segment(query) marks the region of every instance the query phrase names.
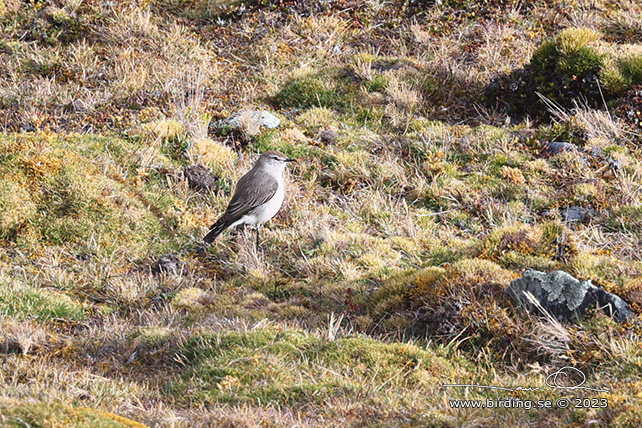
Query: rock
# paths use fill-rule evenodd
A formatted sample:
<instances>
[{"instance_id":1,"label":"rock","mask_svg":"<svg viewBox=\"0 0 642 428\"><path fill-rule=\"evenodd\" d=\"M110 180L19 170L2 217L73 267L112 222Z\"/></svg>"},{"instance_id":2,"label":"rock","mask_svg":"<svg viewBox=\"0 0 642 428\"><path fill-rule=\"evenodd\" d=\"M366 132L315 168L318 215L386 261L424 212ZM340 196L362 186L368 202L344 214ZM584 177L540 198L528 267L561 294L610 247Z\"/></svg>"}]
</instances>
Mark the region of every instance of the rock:
<instances>
[{"instance_id":1,"label":"rock","mask_svg":"<svg viewBox=\"0 0 642 428\"><path fill-rule=\"evenodd\" d=\"M632 318L633 314L627 303L617 296L593 285L591 280L579 281L568 273L561 271L546 273L528 269L521 278L514 280L506 291L509 296L531 308L533 305L529 302L524 293L529 291L543 308L560 321L568 321L581 316L591 307L598 307L620 322L625 322Z\"/></svg>"},{"instance_id":2,"label":"rock","mask_svg":"<svg viewBox=\"0 0 642 428\"><path fill-rule=\"evenodd\" d=\"M456 224L458 228L463 230L466 229L466 223L462 220L458 220Z\"/></svg>"},{"instance_id":3,"label":"rock","mask_svg":"<svg viewBox=\"0 0 642 428\"><path fill-rule=\"evenodd\" d=\"M575 206L561 209L562 218L564 222L574 222L585 223L589 221L591 217L595 216L597 213L594 209Z\"/></svg>"},{"instance_id":4,"label":"rock","mask_svg":"<svg viewBox=\"0 0 642 428\"><path fill-rule=\"evenodd\" d=\"M244 110L234 114L221 122L221 125L233 129L258 127L262 126L269 129L274 129L279 127L281 123L280 119L267 111L249 110Z\"/></svg>"},{"instance_id":5,"label":"rock","mask_svg":"<svg viewBox=\"0 0 642 428\"><path fill-rule=\"evenodd\" d=\"M176 255L168 254L161 257L158 261L156 265L153 270L154 273L169 273L175 275L179 275L185 272L185 266Z\"/></svg>"},{"instance_id":6,"label":"rock","mask_svg":"<svg viewBox=\"0 0 642 428\"><path fill-rule=\"evenodd\" d=\"M321 131L319 135L319 139L323 142L327 144L333 144L337 142L339 135L337 131L333 129L326 129L322 131Z\"/></svg>"},{"instance_id":7,"label":"rock","mask_svg":"<svg viewBox=\"0 0 642 428\"><path fill-rule=\"evenodd\" d=\"M605 153L602 147L598 146L592 146L591 148L590 146L589 154L592 156L599 158L603 158L605 157Z\"/></svg>"},{"instance_id":8,"label":"rock","mask_svg":"<svg viewBox=\"0 0 642 428\"><path fill-rule=\"evenodd\" d=\"M202 165L199 164L195 165L189 165L185 167L183 173L189 187L195 190L210 190L215 187L219 178L213 174L210 170Z\"/></svg>"},{"instance_id":9,"label":"rock","mask_svg":"<svg viewBox=\"0 0 642 428\"><path fill-rule=\"evenodd\" d=\"M281 123L280 119L275 116L272 114L266 111L262 111L261 114L260 121L261 125L269 129L275 129L279 127Z\"/></svg>"},{"instance_id":10,"label":"rock","mask_svg":"<svg viewBox=\"0 0 642 428\"><path fill-rule=\"evenodd\" d=\"M608 292L600 288L593 286L598 305L610 316L614 317L619 322L625 322L630 320L633 318L634 314L627 303L623 299L616 295Z\"/></svg>"},{"instance_id":11,"label":"rock","mask_svg":"<svg viewBox=\"0 0 642 428\"><path fill-rule=\"evenodd\" d=\"M547 142L542 146L541 154L548 157L556 155L563 152L578 152L579 154L580 149L574 144L566 142Z\"/></svg>"}]
</instances>

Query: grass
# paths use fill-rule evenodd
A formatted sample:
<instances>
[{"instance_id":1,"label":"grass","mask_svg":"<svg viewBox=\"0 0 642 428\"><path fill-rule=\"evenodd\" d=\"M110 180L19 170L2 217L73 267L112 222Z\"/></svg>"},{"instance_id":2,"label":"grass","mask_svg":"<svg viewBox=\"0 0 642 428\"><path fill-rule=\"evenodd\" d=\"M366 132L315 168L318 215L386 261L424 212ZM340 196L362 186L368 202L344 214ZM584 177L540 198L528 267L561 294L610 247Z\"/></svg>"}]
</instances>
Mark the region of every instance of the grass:
<instances>
[{"instance_id":1,"label":"grass","mask_svg":"<svg viewBox=\"0 0 642 428\"><path fill-rule=\"evenodd\" d=\"M10 278L4 277L0 279L2 283L2 288L0 288L0 310L4 315L14 319L34 319L42 322L49 321L53 319L60 319L73 321L85 319L86 315L82 305L65 294L50 290L37 288Z\"/></svg>"},{"instance_id":2,"label":"grass","mask_svg":"<svg viewBox=\"0 0 642 428\"><path fill-rule=\"evenodd\" d=\"M162 427L249 426L517 426L537 424L631 427L640 426L640 329L642 257L639 247L642 162L636 115L640 76L639 4L600 0L592 7L554 0L514 6L503 1L446 1L422 6L405 1L331 2L219 1L21 2L0 0L0 418L0 426L157 426ZM638 314L630 323L618 324L597 310L571 326L528 313L507 298L503 290L528 267L548 272L561 269L623 297ZM263 250L256 252L251 230L224 232L210 248L199 247L204 233L226 207L237 180L265 150L279 150L300 161L288 169L285 208L261 231ZM609 408L454 410L448 400L607 398ZM222 130L219 121L243 109L266 109L282 119L278 129ZM589 386L610 392L547 389L545 377L567 365L583 370ZM215 189L199 192L188 187L182 168L202 163L217 176ZM578 152L544 156L540 149L549 141L567 141L578 146ZM176 274L156 271L156 263L166 253L178 256L184 269ZM561 211L572 206L594 210L585 223L565 223ZM473 384L540 389L513 391L446 387L442 384Z\"/></svg>"},{"instance_id":3,"label":"grass","mask_svg":"<svg viewBox=\"0 0 642 428\"><path fill-rule=\"evenodd\" d=\"M398 344L388 345L372 339L360 336L325 341L316 336L290 330L281 332L268 329L260 329L249 332L228 332L212 335L195 336L187 342L177 358L181 361L189 362L190 369L186 372L183 381L177 381L177 393L190 402L206 402L213 401L235 404L245 403L274 405L284 403L298 407L310 402L320 404L327 400L371 395L374 400L385 400L386 395L391 392L392 379L397 378L410 389L423 385L438 385L439 381L433 374L448 368L448 362L411 345ZM199 379L199 386L192 383L191 379ZM419 367L425 362L427 367Z\"/></svg>"}]
</instances>

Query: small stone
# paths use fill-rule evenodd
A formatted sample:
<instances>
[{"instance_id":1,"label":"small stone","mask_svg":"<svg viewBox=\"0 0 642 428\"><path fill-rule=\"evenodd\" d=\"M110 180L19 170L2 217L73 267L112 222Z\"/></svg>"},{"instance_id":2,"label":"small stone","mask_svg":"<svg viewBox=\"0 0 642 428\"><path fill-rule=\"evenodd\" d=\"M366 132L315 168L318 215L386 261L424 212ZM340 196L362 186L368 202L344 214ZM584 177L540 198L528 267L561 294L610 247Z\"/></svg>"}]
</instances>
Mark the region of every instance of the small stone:
<instances>
[{"instance_id":1,"label":"small stone","mask_svg":"<svg viewBox=\"0 0 642 428\"><path fill-rule=\"evenodd\" d=\"M189 165L185 167L183 173L188 183L189 187L195 190L211 190L217 185L218 177L212 174L210 170L202 165L198 164L196 165Z\"/></svg>"},{"instance_id":2,"label":"small stone","mask_svg":"<svg viewBox=\"0 0 642 428\"><path fill-rule=\"evenodd\" d=\"M457 227L460 229L466 229L466 223L462 220L458 220L457 223Z\"/></svg>"},{"instance_id":3,"label":"small stone","mask_svg":"<svg viewBox=\"0 0 642 428\"><path fill-rule=\"evenodd\" d=\"M168 254L161 257L158 261L156 265L153 270L154 273L169 273L175 275L182 275L185 271L185 266L176 255Z\"/></svg>"},{"instance_id":4,"label":"small stone","mask_svg":"<svg viewBox=\"0 0 642 428\"><path fill-rule=\"evenodd\" d=\"M556 155L563 152L580 152L579 148L574 144L566 142L547 142L542 146L541 154L548 157Z\"/></svg>"},{"instance_id":5,"label":"small stone","mask_svg":"<svg viewBox=\"0 0 642 428\"><path fill-rule=\"evenodd\" d=\"M321 131L319 135L319 139L323 142L327 144L333 144L337 142L339 135L337 131L333 129L326 129L322 131Z\"/></svg>"},{"instance_id":6,"label":"small stone","mask_svg":"<svg viewBox=\"0 0 642 428\"><path fill-rule=\"evenodd\" d=\"M594 216L598 213L594 209L575 206L561 209L562 218L564 222L573 222L586 223Z\"/></svg>"},{"instance_id":7,"label":"small stone","mask_svg":"<svg viewBox=\"0 0 642 428\"><path fill-rule=\"evenodd\" d=\"M601 158L605 156L605 153L602 147L596 146L592 146L590 149L590 154L595 157Z\"/></svg>"}]
</instances>

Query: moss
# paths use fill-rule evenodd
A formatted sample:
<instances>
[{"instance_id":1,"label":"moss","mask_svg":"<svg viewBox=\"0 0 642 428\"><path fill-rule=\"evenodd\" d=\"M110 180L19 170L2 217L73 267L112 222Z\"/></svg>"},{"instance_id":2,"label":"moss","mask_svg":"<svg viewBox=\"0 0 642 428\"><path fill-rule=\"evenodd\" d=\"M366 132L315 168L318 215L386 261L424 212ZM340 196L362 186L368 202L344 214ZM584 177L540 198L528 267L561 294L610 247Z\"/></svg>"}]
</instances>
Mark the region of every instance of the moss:
<instances>
[{"instance_id":1,"label":"moss","mask_svg":"<svg viewBox=\"0 0 642 428\"><path fill-rule=\"evenodd\" d=\"M289 108L334 107L341 107L344 103L336 88L328 85L320 76L309 75L292 80L285 85L275 96L275 100L281 108Z\"/></svg>"},{"instance_id":2,"label":"moss","mask_svg":"<svg viewBox=\"0 0 642 428\"><path fill-rule=\"evenodd\" d=\"M544 80L551 73L560 73L567 79L581 78L591 72L598 72L602 65L602 57L593 46L600 38L599 34L590 29L578 28L572 28L561 31L554 40L545 41L533 54L530 64L538 79Z\"/></svg>"},{"instance_id":3,"label":"moss","mask_svg":"<svg viewBox=\"0 0 642 428\"><path fill-rule=\"evenodd\" d=\"M537 92L563 107L571 108L575 99L582 97L587 100L591 108L603 105L603 94L598 81L610 57L598 48L601 43L601 34L590 29L582 28L567 28L559 33L555 38L546 40L535 50L529 63L521 70L517 70L496 80L487 87L487 99L492 102L510 106L510 113L517 116L526 115L548 116L550 113L538 97ZM610 81L616 81L615 76L609 76Z\"/></svg>"},{"instance_id":4,"label":"moss","mask_svg":"<svg viewBox=\"0 0 642 428\"><path fill-rule=\"evenodd\" d=\"M75 408L56 403L39 403L32 400L23 401L0 398L0 421L5 427L17 428L27 426L39 427L78 428L90 427L95 428L147 428L142 424L118 415L100 410L83 407Z\"/></svg>"},{"instance_id":5,"label":"moss","mask_svg":"<svg viewBox=\"0 0 642 428\"><path fill-rule=\"evenodd\" d=\"M229 176L229 171L233 169L234 162L236 159L236 155L232 149L220 143L207 138L196 138L188 151L189 158L194 162L204 165L212 169L214 173L220 176Z\"/></svg>"},{"instance_id":6,"label":"moss","mask_svg":"<svg viewBox=\"0 0 642 428\"><path fill-rule=\"evenodd\" d=\"M388 80L385 76L381 75L376 75L370 80L364 81L363 85L368 92L381 92L385 90L388 86Z\"/></svg>"},{"instance_id":7,"label":"moss","mask_svg":"<svg viewBox=\"0 0 642 428\"><path fill-rule=\"evenodd\" d=\"M286 139L281 131L269 131L263 133L257 137L253 146L256 153L262 153L269 150L278 150L290 157L298 159L302 159L311 158L309 159L319 158L323 160L328 158L328 154L320 149L309 144L308 143L293 141Z\"/></svg>"},{"instance_id":8,"label":"moss","mask_svg":"<svg viewBox=\"0 0 642 428\"><path fill-rule=\"evenodd\" d=\"M134 334L132 338L138 347L144 349L159 349L171 338L172 330L166 327L152 326L148 326L146 327L140 327Z\"/></svg>"},{"instance_id":9,"label":"moss","mask_svg":"<svg viewBox=\"0 0 642 428\"><path fill-rule=\"evenodd\" d=\"M642 54L636 55L626 58L621 59L618 64L620 70L624 81L624 89L629 89L634 86L642 83Z\"/></svg>"},{"instance_id":10,"label":"moss","mask_svg":"<svg viewBox=\"0 0 642 428\"><path fill-rule=\"evenodd\" d=\"M132 154L134 148L125 141L114 138L99 138L68 136L61 136L51 133L0 137L0 148L6 152L0 158L0 211L10 213L2 217L0 232L4 237L11 238L25 248L35 248L41 245L84 245L92 238L99 245L113 246L117 242L142 256L155 243L148 238L162 234L161 211L173 204L172 196L153 188L153 183L146 189L141 181L151 177L137 174L130 184L123 177L123 171L135 170L136 164ZM163 220L166 224L172 219L167 216Z\"/></svg>"},{"instance_id":11,"label":"moss","mask_svg":"<svg viewBox=\"0 0 642 428\"><path fill-rule=\"evenodd\" d=\"M186 135L186 127L182 123L172 119L161 119L156 121L147 123L141 126L144 131L151 133L152 137L156 139L172 140L175 139L180 138Z\"/></svg>"},{"instance_id":12,"label":"moss","mask_svg":"<svg viewBox=\"0 0 642 428\"><path fill-rule=\"evenodd\" d=\"M324 127L328 127L334 123L335 112L333 110L326 107L313 107L303 112L297 116L296 121L297 123L306 128L308 133L313 134Z\"/></svg>"},{"instance_id":13,"label":"moss","mask_svg":"<svg viewBox=\"0 0 642 428\"><path fill-rule=\"evenodd\" d=\"M191 287L182 290L175 295L171 302L172 306L179 309L185 309L189 311L199 311L213 304L214 300L212 296L202 289Z\"/></svg>"}]
</instances>

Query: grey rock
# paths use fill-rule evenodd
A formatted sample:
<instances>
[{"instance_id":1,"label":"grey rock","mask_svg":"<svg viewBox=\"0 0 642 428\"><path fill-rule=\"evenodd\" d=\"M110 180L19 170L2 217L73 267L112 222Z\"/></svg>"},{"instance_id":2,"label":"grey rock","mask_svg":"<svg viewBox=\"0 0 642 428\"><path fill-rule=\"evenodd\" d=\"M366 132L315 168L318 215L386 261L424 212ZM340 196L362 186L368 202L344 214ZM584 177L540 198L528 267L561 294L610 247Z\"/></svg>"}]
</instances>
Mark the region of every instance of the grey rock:
<instances>
[{"instance_id":1,"label":"grey rock","mask_svg":"<svg viewBox=\"0 0 642 428\"><path fill-rule=\"evenodd\" d=\"M627 303L623 299L616 295L608 292L600 288L595 287L594 294L597 299L597 304L609 315L615 318L619 322L625 322L630 320L633 318L634 314Z\"/></svg>"},{"instance_id":2,"label":"grey rock","mask_svg":"<svg viewBox=\"0 0 642 428\"><path fill-rule=\"evenodd\" d=\"M605 153L602 147L596 146L591 146L589 154L595 157L601 158L605 156Z\"/></svg>"},{"instance_id":3,"label":"grey rock","mask_svg":"<svg viewBox=\"0 0 642 428\"><path fill-rule=\"evenodd\" d=\"M195 165L189 165L185 167L183 173L189 187L196 190L210 190L215 187L219 178L213 174L210 170L202 165L199 164Z\"/></svg>"},{"instance_id":4,"label":"grey rock","mask_svg":"<svg viewBox=\"0 0 642 428\"><path fill-rule=\"evenodd\" d=\"M242 122L249 122L254 125L262 126L269 129L274 129L279 127L281 123L280 119L267 111L249 110L244 110L236 113L221 122L222 125L233 129L237 129L249 125Z\"/></svg>"},{"instance_id":5,"label":"grey rock","mask_svg":"<svg viewBox=\"0 0 642 428\"><path fill-rule=\"evenodd\" d=\"M560 210L562 215L563 222L576 222L585 223L589 221L591 217L594 217L597 213L594 209L575 206L571 206Z\"/></svg>"},{"instance_id":6,"label":"grey rock","mask_svg":"<svg viewBox=\"0 0 642 428\"><path fill-rule=\"evenodd\" d=\"M403 64L399 62L394 62L378 61L372 63L372 69L373 69L379 72L383 72L393 70L398 70L402 68L403 68Z\"/></svg>"},{"instance_id":7,"label":"grey rock","mask_svg":"<svg viewBox=\"0 0 642 428\"><path fill-rule=\"evenodd\" d=\"M169 273L175 275L179 275L185 272L185 266L177 256L172 254L168 254L161 257L158 261L156 265L153 270L154 273Z\"/></svg>"},{"instance_id":8,"label":"grey rock","mask_svg":"<svg viewBox=\"0 0 642 428\"><path fill-rule=\"evenodd\" d=\"M626 302L616 295L594 286L590 280L580 281L564 271L557 271L550 273L546 273L533 270L527 270L520 279L514 280L506 291L507 294L517 301L523 303L528 307L532 306L525 296L524 292L530 292L541 305L545 309L560 321L570 321L581 316L591 307L598 307L620 322L628 321L633 317L633 313Z\"/></svg>"},{"instance_id":9,"label":"grey rock","mask_svg":"<svg viewBox=\"0 0 642 428\"><path fill-rule=\"evenodd\" d=\"M338 139L339 135L337 131L332 129L326 129L322 131L321 131L319 135L319 139L325 143L330 144L336 143Z\"/></svg>"},{"instance_id":10,"label":"grey rock","mask_svg":"<svg viewBox=\"0 0 642 428\"><path fill-rule=\"evenodd\" d=\"M547 142L542 146L541 154L548 157L556 155L563 152L578 152L579 154L580 149L574 144L566 142Z\"/></svg>"}]
</instances>

